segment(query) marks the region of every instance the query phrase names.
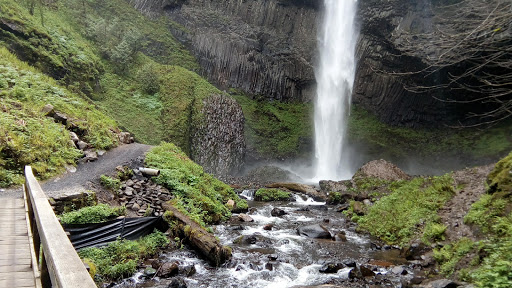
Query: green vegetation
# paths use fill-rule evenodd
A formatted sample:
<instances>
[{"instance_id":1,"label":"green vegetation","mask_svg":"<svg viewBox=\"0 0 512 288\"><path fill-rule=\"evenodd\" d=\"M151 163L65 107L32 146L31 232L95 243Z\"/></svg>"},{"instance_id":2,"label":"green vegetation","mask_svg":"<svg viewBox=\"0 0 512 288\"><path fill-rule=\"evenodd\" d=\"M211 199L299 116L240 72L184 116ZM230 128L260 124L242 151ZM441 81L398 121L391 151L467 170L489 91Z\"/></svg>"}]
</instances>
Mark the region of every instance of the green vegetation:
<instances>
[{"instance_id":1,"label":"green vegetation","mask_svg":"<svg viewBox=\"0 0 512 288\"><path fill-rule=\"evenodd\" d=\"M462 258L466 256L475 246L474 242L467 238L462 238L456 242L445 246L440 249L434 249L434 258L440 265L440 271L442 274L449 275L453 273L456 266Z\"/></svg>"},{"instance_id":2,"label":"green vegetation","mask_svg":"<svg viewBox=\"0 0 512 288\"><path fill-rule=\"evenodd\" d=\"M98 223L105 222L112 219L125 214L125 207L112 207L106 204L99 204L95 206L84 207L78 210L65 213L59 216L62 223L67 224L85 224Z\"/></svg>"},{"instance_id":3,"label":"green vegetation","mask_svg":"<svg viewBox=\"0 0 512 288\"><path fill-rule=\"evenodd\" d=\"M447 228L447 226L443 224L431 222L429 222L425 227L423 232L422 241L427 244L431 244L431 242L435 242L444 240L445 239L444 234Z\"/></svg>"},{"instance_id":4,"label":"green vegetation","mask_svg":"<svg viewBox=\"0 0 512 288\"><path fill-rule=\"evenodd\" d=\"M392 192L391 194L383 197L372 206L367 208L367 214L358 218L359 227L368 231L373 235L378 237L390 244L406 245L414 237L420 234L422 228L437 220L437 212L454 194L453 180L450 174L443 175L445 176L426 178L415 178L409 181L404 181L396 182L389 187Z\"/></svg>"},{"instance_id":5,"label":"green vegetation","mask_svg":"<svg viewBox=\"0 0 512 288\"><path fill-rule=\"evenodd\" d=\"M163 185L171 191L175 197L172 201L172 205L204 227L209 224L228 219L232 213L226 203L231 199L235 201L237 209L242 211L248 208L246 201L239 198L233 190L233 189L211 175L204 172L202 167L192 161L177 147L173 144L167 143L163 143L153 149L147 154L145 162L148 166L160 169L160 175L154 179L159 184Z\"/></svg>"},{"instance_id":6,"label":"green vegetation","mask_svg":"<svg viewBox=\"0 0 512 288\"><path fill-rule=\"evenodd\" d=\"M446 128L442 129L414 129L402 127L392 127L381 122L369 112L357 106L353 106L349 120L348 135L349 140L354 143L363 143L370 153L382 156L384 152L388 158L401 158L405 155L413 155L421 157L432 157L432 155L455 156L476 159L499 156L512 150L512 141L510 137L510 122L505 122L495 126L484 129L469 128L459 129Z\"/></svg>"},{"instance_id":7,"label":"green vegetation","mask_svg":"<svg viewBox=\"0 0 512 288\"><path fill-rule=\"evenodd\" d=\"M293 102L285 103L277 101L271 102L264 100L254 100L245 95L235 92L233 96L242 107L244 115L246 119L245 128L245 136L250 149L256 151L260 154L270 157L293 157L309 151L311 144L313 132L312 113L312 105L303 103Z\"/></svg>"},{"instance_id":8,"label":"green vegetation","mask_svg":"<svg viewBox=\"0 0 512 288\"><path fill-rule=\"evenodd\" d=\"M113 242L102 248L85 248L79 251L79 256L83 259L94 264L96 271L95 281L99 282L115 280L130 276L135 273L139 262L148 257L155 255L159 249L167 247L170 241L166 235L156 230L155 232L136 241L120 240Z\"/></svg>"},{"instance_id":9,"label":"green vegetation","mask_svg":"<svg viewBox=\"0 0 512 288\"><path fill-rule=\"evenodd\" d=\"M0 126L0 186L7 186L22 183L23 167L30 164L38 177L44 179L63 172L66 165L74 164L75 160L81 156L81 152L75 148L66 129L72 129L80 133L83 139L98 149L107 149L117 145L117 138L113 131L117 129L115 122L101 113L92 106L75 94L58 85L55 81L18 59L4 48L0 47L0 97L1 101ZM46 104L54 105L55 111L66 114L68 118L66 126L55 122L41 111Z\"/></svg>"},{"instance_id":10,"label":"green vegetation","mask_svg":"<svg viewBox=\"0 0 512 288\"><path fill-rule=\"evenodd\" d=\"M257 190L254 197L256 201L285 201L290 199L292 193L275 188L262 188Z\"/></svg>"},{"instance_id":11,"label":"green vegetation","mask_svg":"<svg viewBox=\"0 0 512 288\"><path fill-rule=\"evenodd\" d=\"M108 189L112 191L116 191L120 189L121 187L121 183L120 179L113 178L105 175L101 175L100 178L100 183Z\"/></svg>"},{"instance_id":12,"label":"green vegetation","mask_svg":"<svg viewBox=\"0 0 512 288\"><path fill-rule=\"evenodd\" d=\"M506 194L511 195L512 193L512 177L511 173L512 169L512 151L510 154L498 162L495 167L493 171L489 174L488 178L489 190L490 193L503 192Z\"/></svg>"}]
</instances>

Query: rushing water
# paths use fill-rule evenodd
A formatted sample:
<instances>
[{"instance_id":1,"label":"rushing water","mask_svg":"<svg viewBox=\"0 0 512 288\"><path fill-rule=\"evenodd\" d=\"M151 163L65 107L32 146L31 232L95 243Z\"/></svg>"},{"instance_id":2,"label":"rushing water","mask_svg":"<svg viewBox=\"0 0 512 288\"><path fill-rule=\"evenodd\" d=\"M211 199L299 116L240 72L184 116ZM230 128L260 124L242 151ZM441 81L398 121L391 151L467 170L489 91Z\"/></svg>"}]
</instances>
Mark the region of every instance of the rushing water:
<instances>
[{"instance_id":1,"label":"rushing water","mask_svg":"<svg viewBox=\"0 0 512 288\"><path fill-rule=\"evenodd\" d=\"M357 39L357 35L355 27L355 17L357 4L357 0L325 0L325 13L322 32L319 38L320 64L316 72L317 84L317 97L315 105L315 154L316 158L314 179L318 180L323 179L336 180L347 179L351 177L351 170L348 166L348 156L344 144L344 137L346 133L346 123L350 107L351 96L355 72L355 46Z\"/></svg>"},{"instance_id":2,"label":"rushing water","mask_svg":"<svg viewBox=\"0 0 512 288\"><path fill-rule=\"evenodd\" d=\"M356 234L353 224L346 222L334 208L301 195L295 195L295 202L275 202L265 203L248 200L251 207L250 215L255 221L250 223L231 222L215 226L215 234L223 244L233 247L233 259L220 268L213 267L190 249L179 249L159 257L162 262L177 262L180 267L195 266L196 274L184 277L188 288L217 287L225 288L266 287L293 287L299 285L319 285L329 282L347 279L351 268L344 268L335 273L320 273L320 269L324 263L339 263L350 258L359 263L365 263L370 259L381 259L400 264L404 261L398 257L398 250L374 250L369 237ZM299 235L296 230L300 226L322 223L334 235L342 231L346 234L346 241L334 241L330 239L314 239ZM162 279L144 280L140 273L116 287L167 287L168 279ZM288 212L283 217L271 217L271 210L276 207ZM253 195L253 190L246 190L240 195L250 199ZM389 274L389 270L382 268L376 268L375 273ZM399 277L390 279L393 287L399 283ZM254 241L235 241L245 236L250 237ZM274 225L270 231L263 228L268 223Z\"/></svg>"}]
</instances>

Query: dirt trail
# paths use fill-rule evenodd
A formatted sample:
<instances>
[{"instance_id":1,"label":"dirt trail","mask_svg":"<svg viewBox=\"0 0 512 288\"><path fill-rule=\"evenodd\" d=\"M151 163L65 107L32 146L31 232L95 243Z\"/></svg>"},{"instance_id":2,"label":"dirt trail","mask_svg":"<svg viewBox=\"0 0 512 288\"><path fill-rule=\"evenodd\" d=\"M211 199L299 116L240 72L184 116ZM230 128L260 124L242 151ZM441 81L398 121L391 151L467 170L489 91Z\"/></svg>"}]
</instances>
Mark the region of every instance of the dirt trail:
<instances>
[{"instance_id":1,"label":"dirt trail","mask_svg":"<svg viewBox=\"0 0 512 288\"><path fill-rule=\"evenodd\" d=\"M44 192L51 197L76 191L80 192L85 191L89 188L93 180L97 179L103 174L107 174L115 170L116 166L127 164L132 160L144 155L152 146L138 143L132 143L134 144L122 145L106 152L103 156L100 156L97 161L88 163L82 163L77 166L76 172L72 173L68 172L55 178L41 183ZM22 191L20 187L0 191L0 198L22 198Z\"/></svg>"},{"instance_id":2,"label":"dirt trail","mask_svg":"<svg viewBox=\"0 0 512 288\"><path fill-rule=\"evenodd\" d=\"M449 241L454 241L463 237L467 237L473 239L475 238L469 226L464 224L464 217L468 212L472 204L478 200L486 191L485 181L487 176L493 168L494 164L470 168L454 172L453 177L455 181L456 185L461 185L464 187L451 199L445 205L439 212L442 222L448 227L446 231L447 239Z\"/></svg>"}]
</instances>

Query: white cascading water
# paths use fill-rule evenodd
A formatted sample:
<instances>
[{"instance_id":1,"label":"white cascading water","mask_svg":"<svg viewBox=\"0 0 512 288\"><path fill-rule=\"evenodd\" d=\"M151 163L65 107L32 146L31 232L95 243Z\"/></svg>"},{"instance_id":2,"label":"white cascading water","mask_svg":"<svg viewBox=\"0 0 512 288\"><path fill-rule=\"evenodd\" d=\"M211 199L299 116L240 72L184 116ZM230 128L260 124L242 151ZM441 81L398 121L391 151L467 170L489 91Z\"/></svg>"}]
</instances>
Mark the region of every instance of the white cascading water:
<instances>
[{"instance_id":1,"label":"white cascading water","mask_svg":"<svg viewBox=\"0 0 512 288\"><path fill-rule=\"evenodd\" d=\"M315 154L316 158L314 179L319 180L323 179L334 180L348 179L352 176L347 153L343 146L346 132L346 123L348 116L355 73L355 48L357 37L355 26L355 19L357 4L357 0L325 0L325 13L322 32L319 38L320 64L316 71L317 85L317 97L315 105Z\"/></svg>"}]
</instances>

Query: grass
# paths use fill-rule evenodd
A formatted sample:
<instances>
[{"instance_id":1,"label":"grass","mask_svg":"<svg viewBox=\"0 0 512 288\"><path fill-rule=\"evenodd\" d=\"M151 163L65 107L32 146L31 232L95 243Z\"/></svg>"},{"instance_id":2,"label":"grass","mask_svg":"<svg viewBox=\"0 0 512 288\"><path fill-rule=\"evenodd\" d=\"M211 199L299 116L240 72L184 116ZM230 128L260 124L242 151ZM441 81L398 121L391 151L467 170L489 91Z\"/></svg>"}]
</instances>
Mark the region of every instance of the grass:
<instances>
[{"instance_id":1,"label":"grass","mask_svg":"<svg viewBox=\"0 0 512 288\"><path fill-rule=\"evenodd\" d=\"M422 229L437 220L437 212L454 194L453 180L450 174L438 177L422 178L415 178L409 181L404 181L396 182L390 186L392 193L383 197L372 206L367 208L367 214L358 218L359 228L369 231L373 235L385 241L390 244L406 245L415 237L422 234Z\"/></svg>"},{"instance_id":2,"label":"grass","mask_svg":"<svg viewBox=\"0 0 512 288\"><path fill-rule=\"evenodd\" d=\"M290 199L292 193L275 188L261 188L256 191L255 196L255 200L260 201L285 201Z\"/></svg>"},{"instance_id":3,"label":"grass","mask_svg":"<svg viewBox=\"0 0 512 288\"><path fill-rule=\"evenodd\" d=\"M160 175L154 179L157 183L166 187L172 192L175 198L172 201L172 205L204 227L209 224L228 219L231 215L230 208L226 205L228 200L233 199L238 210L247 210L248 206L246 201L239 198L232 188L215 178L209 174L204 172L202 167L190 160L176 145L168 143L163 143L148 152L145 162L148 167L152 167L160 169Z\"/></svg>"},{"instance_id":4,"label":"grass","mask_svg":"<svg viewBox=\"0 0 512 288\"><path fill-rule=\"evenodd\" d=\"M84 207L78 210L65 213L59 216L60 221L65 224L88 224L105 222L117 217L125 214L125 207L112 207L106 204L99 204L95 206Z\"/></svg>"},{"instance_id":5,"label":"grass","mask_svg":"<svg viewBox=\"0 0 512 288\"><path fill-rule=\"evenodd\" d=\"M117 145L117 138L115 133L117 126L115 122L74 93L61 86L57 82L21 60L4 48L0 47L0 97L1 101L0 126L0 186L4 187L22 183L23 167L30 164L39 178L45 179L63 172L66 165L72 165L82 154L70 141L69 132L65 129L73 129L81 134L82 139L91 144L98 149L107 149ZM52 118L46 117L41 110L47 104L52 104L56 110L69 116L67 126L54 122Z\"/></svg>"},{"instance_id":6,"label":"grass","mask_svg":"<svg viewBox=\"0 0 512 288\"><path fill-rule=\"evenodd\" d=\"M144 259L156 254L159 249L167 247L171 241L160 231L156 231L151 234L144 237L136 241L120 240L113 242L102 248L94 248L96 247L85 248L79 251L79 256L87 262L92 262L96 270L95 281L100 283L106 281L116 280L133 275L136 271L137 265Z\"/></svg>"},{"instance_id":7,"label":"grass","mask_svg":"<svg viewBox=\"0 0 512 288\"><path fill-rule=\"evenodd\" d=\"M252 99L240 92L234 92L233 96L241 106L246 120L245 127L245 136L250 150L256 150L259 154L274 158L289 157L293 157L305 153L310 152L313 134L312 111L312 105L298 102L290 102L286 103L277 101L270 102L265 100Z\"/></svg>"}]
</instances>

